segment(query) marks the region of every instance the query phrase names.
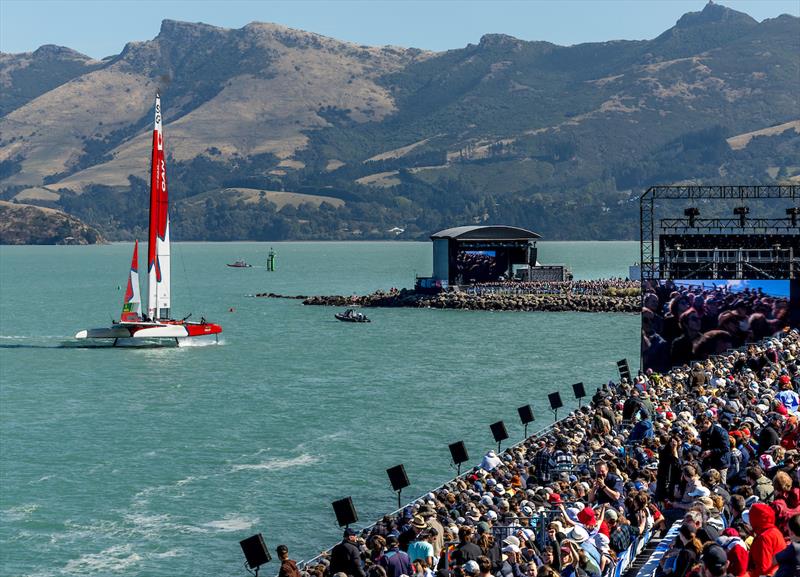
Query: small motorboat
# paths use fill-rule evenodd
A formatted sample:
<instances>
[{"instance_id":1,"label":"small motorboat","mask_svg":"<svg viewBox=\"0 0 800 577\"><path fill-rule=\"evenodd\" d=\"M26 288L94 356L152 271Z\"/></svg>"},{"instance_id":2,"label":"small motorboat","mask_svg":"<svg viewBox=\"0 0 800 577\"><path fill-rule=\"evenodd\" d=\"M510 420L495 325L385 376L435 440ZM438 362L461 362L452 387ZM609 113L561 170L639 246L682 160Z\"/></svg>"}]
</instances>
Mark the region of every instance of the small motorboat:
<instances>
[{"instance_id":1,"label":"small motorboat","mask_svg":"<svg viewBox=\"0 0 800 577\"><path fill-rule=\"evenodd\" d=\"M369 318L365 315L355 310L356 309L349 308L344 312L335 314L336 319L345 322L355 322L360 323L371 322Z\"/></svg>"},{"instance_id":2,"label":"small motorboat","mask_svg":"<svg viewBox=\"0 0 800 577\"><path fill-rule=\"evenodd\" d=\"M227 263L228 268L229 267L236 268L250 268L254 265L249 264L245 261L241 259L237 260L233 263Z\"/></svg>"}]
</instances>

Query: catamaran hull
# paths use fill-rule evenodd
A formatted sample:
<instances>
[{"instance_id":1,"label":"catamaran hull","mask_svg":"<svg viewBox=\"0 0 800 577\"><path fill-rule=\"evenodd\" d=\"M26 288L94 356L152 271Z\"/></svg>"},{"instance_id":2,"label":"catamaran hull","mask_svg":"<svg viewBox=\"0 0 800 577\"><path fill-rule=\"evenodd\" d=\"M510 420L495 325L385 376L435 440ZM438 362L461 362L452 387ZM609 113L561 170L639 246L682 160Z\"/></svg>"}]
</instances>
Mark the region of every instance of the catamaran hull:
<instances>
[{"instance_id":1,"label":"catamaran hull","mask_svg":"<svg viewBox=\"0 0 800 577\"><path fill-rule=\"evenodd\" d=\"M222 327L213 323L173 323L154 325L140 325L134 324L116 325L106 328L96 328L79 331L75 336L76 339L114 339L123 338L146 339L171 339L215 335L222 332Z\"/></svg>"}]
</instances>

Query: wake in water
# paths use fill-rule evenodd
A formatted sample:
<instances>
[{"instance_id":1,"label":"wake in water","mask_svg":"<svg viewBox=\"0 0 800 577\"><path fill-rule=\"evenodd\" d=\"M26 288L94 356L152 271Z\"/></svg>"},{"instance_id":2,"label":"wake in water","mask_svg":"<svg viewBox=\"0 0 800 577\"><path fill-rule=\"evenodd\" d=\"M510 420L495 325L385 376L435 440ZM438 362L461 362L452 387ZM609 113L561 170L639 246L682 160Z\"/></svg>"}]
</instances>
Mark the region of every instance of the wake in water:
<instances>
[{"instance_id":1,"label":"wake in water","mask_svg":"<svg viewBox=\"0 0 800 577\"><path fill-rule=\"evenodd\" d=\"M222 339L217 340L210 337L179 338L177 343L174 339L149 340L145 339L118 339L115 346L113 339L79 340L65 336L40 336L0 335L0 349L97 349L120 348L152 349L165 348L193 348L222 345L226 342Z\"/></svg>"},{"instance_id":2,"label":"wake in water","mask_svg":"<svg viewBox=\"0 0 800 577\"><path fill-rule=\"evenodd\" d=\"M268 459L260 463L250 464L242 464L232 465L231 470L236 471L262 470L275 471L290 468L310 465L319 462L320 458L306 453L293 458L281 458L277 457Z\"/></svg>"}]
</instances>

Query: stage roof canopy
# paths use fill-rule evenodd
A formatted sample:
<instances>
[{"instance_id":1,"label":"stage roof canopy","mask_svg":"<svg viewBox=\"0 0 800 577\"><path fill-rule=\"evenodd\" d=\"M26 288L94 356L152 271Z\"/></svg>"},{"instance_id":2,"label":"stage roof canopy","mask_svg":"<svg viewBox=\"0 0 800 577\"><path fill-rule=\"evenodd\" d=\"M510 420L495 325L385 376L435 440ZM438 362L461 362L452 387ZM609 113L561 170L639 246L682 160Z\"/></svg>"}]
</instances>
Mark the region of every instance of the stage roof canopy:
<instances>
[{"instance_id":1,"label":"stage roof canopy","mask_svg":"<svg viewBox=\"0 0 800 577\"><path fill-rule=\"evenodd\" d=\"M485 226L463 226L446 229L434 234L430 237L432 240L441 239L468 240L525 240L541 238L541 235L529 230L513 226L497 225L489 225Z\"/></svg>"}]
</instances>

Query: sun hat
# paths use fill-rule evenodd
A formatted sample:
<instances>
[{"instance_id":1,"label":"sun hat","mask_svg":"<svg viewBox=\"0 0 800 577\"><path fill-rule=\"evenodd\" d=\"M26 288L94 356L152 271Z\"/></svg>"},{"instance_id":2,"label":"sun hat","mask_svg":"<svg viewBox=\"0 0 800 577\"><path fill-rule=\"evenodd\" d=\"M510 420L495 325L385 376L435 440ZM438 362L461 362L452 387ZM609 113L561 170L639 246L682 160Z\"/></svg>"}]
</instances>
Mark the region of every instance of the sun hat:
<instances>
[{"instance_id":1,"label":"sun hat","mask_svg":"<svg viewBox=\"0 0 800 577\"><path fill-rule=\"evenodd\" d=\"M584 542L589 539L589 535L587 531L583 527L576 525L567 534L567 538L572 540L579 544Z\"/></svg>"},{"instance_id":2,"label":"sun hat","mask_svg":"<svg viewBox=\"0 0 800 577\"><path fill-rule=\"evenodd\" d=\"M418 515L416 515L412 518L411 525L413 527L419 529L424 529L428 526L422 516Z\"/></svg>"},{"instance_id":3,"label":"sun hat","mask_svg":"<svg viewBox=\"0 0 800 577\"><path fill-rule=\"evenodd\" d=\"M578 521L585 525L593 526L597 521L595 512L592 508L587 506L582 509L577 515Z\"/></svg>"},{"instance_id":4,"label":"sun hat","mask_svg":"<svg viewBox=\"0 0 800 577\"><path fill-rule=\"evenodd\" d=\"M513 545L517 547L521 546L520 545L520 541L517 537L513 535L510 535L503 539L503 543L507 545Z\"/></svg>"}]
</instances>

